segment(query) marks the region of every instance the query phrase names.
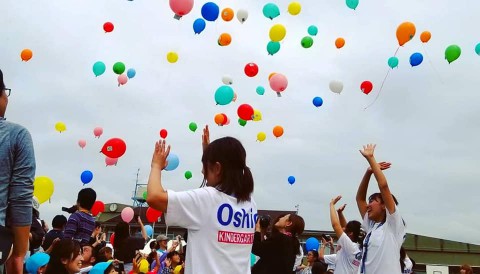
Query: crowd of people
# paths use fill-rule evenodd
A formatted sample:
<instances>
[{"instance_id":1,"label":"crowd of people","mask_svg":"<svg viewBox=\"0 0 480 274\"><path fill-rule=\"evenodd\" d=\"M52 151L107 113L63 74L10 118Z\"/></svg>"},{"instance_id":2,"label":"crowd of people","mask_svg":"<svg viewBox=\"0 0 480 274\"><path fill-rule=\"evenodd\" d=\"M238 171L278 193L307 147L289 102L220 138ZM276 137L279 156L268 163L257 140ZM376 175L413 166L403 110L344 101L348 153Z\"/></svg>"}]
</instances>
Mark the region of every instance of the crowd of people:
<instances>
[{"instance_id":1,"label":"crowd of people","mask_svg":"<svg viewBox=\"0 0 480 274\"><path fill-rule=\"evenodd\" d=\"M137 218L141 235L131 234L130 224L122 221L116 224L114 243L107 243L102 227L91 214L92 207L96 200L96 191L90 188L84 188L78 192L76 204L68 210L69 216L58 215L53 218L50 231L45 222L40 219L38 202L33 196L33 182L35 174L35 160L32 139L28 130L19 125L9 122L4 118L11 90L6 87L0 71L0 273L44 273L51 274L102 273L209 274L213 273L292 274L357 274L413 273L414 263L402 247L406 234L406 224L399 211L397 199L391 192L383 171L391 167L390 163L377 161L375 157L375 145L369 144L359 151L367 161L368 167L358 187L356 199L361 221L353 220L347 221L343 213L345 206L336 207L342 196L333 197L329 206L331 224L337 239L336 248L332 238L322 237L320 248L305 250L298 239L305 227L304 219L297 214L284 214L263 225L253 198L254 184L253 176L246 162L246 151L241 142L232 137L219 138L211 142L208 126L204 128L202 138L203 153L202 160L204 180L201 188L180 192L165 189L162 183L162 170L166 167L170 148L164 140L156 142L153 154L147 192L147 202L150 207L165 213L167 225L183 227L188 231L184 237L188 246L183 246L181 237L174 238L169 248L167 244L170 239L164 234L149 240L141 218ZM367 198L367 192L372 174L376 179L378 190ZM473 273L471 267L464 265L461 273ZM252 265L252 253L257 261Z\"/></svg>"}]
</instances>

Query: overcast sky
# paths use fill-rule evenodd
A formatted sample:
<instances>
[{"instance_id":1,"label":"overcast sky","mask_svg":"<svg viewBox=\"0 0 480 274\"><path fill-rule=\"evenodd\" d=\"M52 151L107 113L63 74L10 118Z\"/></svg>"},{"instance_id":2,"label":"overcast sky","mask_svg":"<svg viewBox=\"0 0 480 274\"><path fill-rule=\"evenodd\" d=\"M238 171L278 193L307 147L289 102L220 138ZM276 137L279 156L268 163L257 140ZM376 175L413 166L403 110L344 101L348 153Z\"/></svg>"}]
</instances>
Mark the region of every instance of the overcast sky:
<instances>
[{"instance_id":1,"label":"overcast sky","mask_svg":"<svg viewBox=\"0 0 480 274\"><path fill-rule=\"evenodd\" d=\"M411 233L480 244L480 221L478 210L480 147L478 140L480 60L474 49L480 38L478 34L480 2L468 0L445 0L361 1L356 11L349 9L342 0L302 0L302 11L297 17L287 13L288 1L276 1L282 14L272 21L261 14L265 0L215 1L221 8L246 9L250 15L243 25L237 20L208 22L205 31L195 36L192 27L193 21L201 16L201 7L207 1L196 1L192 12L176 21L167 1L85 0L80 1L50 0L29 1L3 0L1 6L2 45L0 52L0 66L4 72L6 85L12 89L6 119L26 126L33 136L37 163L37 176L48 176L56 183L52 200L41 205L41 216L50 223L61 207L73 204L82 185L80 175L83 170L92 170L95 179L87 186L96 189L100 201L130 204L138 168L140 181L146 184L154 144L162 127L169 131L167 140L181 160L177 170L162 173L167 189L184 190L198 187L201 182L201 126L210 124L212 138L230 135L242 140L247 152L247 160L255 179L254 197L260 209L294 210L297 204L308 229L331 230L328 207L331 197L341 194L346 205L347 219L360 219L355 200L356 189L368 164L358 151L365 143L377 143L376 159L393 162L386 174L391 189L400 202L399 209ZM395 34L398 25L406 20L415 23L418 35L398 51L399 67L390 72L378 100L368 109L364 110L375 98L388 70L387 61L399 47ZM106 167L100 149L107 139L121 137L127 144L127 150L116 166ZM216 106L213 96L224 75L231 75L238 101L225 106ZM287 34L277 55L269 56L266 50L269 28L277 23L285 25ZM241 103L248 103L263 113L262 122L250 122L244 127L238 126L236 110ZM124 86L119 87L111 66L118 60L135 69L138 74ZM280 98L269 88L268 75L273 72L283 73L290 81L287 89ZM444 60L444 49L451 44L458 44L463 50L460 58L451 64ZM300 42L311 24L320 29L310 50L302 48ZM232 119L230 125L221 127L214 125L213 116L222 111ZM261 71L255 78L246 77L242 69L249 62L255 62ZM409 64L409 57L414 51L424 54L424 63L412 68ZM92 67L97 60L107 64L107 71L99 77L93 76ZM222 32L231 33L232 44L221 48L216 41ZM344 89L339 96L328 89L331 80L343 81ZM375 85L369 96L360 92L360 84L366 79ZM33 49L33 58L28 62L20 61L20 51L25 48ZM282 125L286 134L276 140L272 134L274 125ZM428 44L420 43L419 36L424 29L433 33ZM174 64L167 63L166 54L170 51L178 52L179 61ZM57 121L66 123L67 131L60 134L53 129ZM115 31L106 34L102 27L107 20L115 24ZM344 37L347 45L339 50L334 47L336 37ZM324 105L316 109L311 102L314 96L323 97ZM93 129L99 125L105 129L100 139L94 139ZM267 139L261 143L256 141L256 134L262 131L267 132ZM255 92L256 86L265 86L266 92L262 97ZM195 132L188 130L189 122L196 122L200 128ZM88 141L83 151L77 144L80 138ZM378 192L373 178L368 193ZM294 185L287 184L288 175L297 177ZM194 178L186 180L183 173L191 170Z\"/></svg>"}]
</instances>

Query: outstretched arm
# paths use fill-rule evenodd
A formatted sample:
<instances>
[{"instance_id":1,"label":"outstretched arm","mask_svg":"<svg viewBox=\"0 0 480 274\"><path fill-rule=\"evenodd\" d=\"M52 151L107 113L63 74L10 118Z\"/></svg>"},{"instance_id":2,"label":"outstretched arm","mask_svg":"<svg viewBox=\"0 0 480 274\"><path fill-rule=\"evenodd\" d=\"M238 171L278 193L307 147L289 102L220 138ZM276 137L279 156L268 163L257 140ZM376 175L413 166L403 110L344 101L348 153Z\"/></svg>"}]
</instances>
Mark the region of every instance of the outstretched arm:
<instances>
[{"instance_id":1,"label":"outstretched arm","mask_svg":"<svg viewBox=\"0 0 480 274\"><path fill-rule=\"evenodd\" d=\"M337 236L339 239L344 232L339 220L337 212L335 208L335 204L341 199L341 196L337 196L337 197L331 200L330 205L330 216L332 227L334 230Z\"/></svg>"},{"instance_id":2,"label":"outstretched arm","mask_svg":"<svg viewBox=\"0 0 480 274\"><path fill-rule=\"evenodd\" d=\"M347 221L343 213L344 210L346 206L346 204L343 205L337 209L337 211L341 227L346 227L347 223Z\"/></svg>"},{"instance_id":3,"label":"outstretched arm","mask_svg":"<svg viewBox=\"0 0 480 274\"><path fill-rule=\"evenodd\" d=\"M157 210L164 212L166 211L168 203L168 194L162 185L161 178L161 171L166 167L168 163L166 159L169 154L170 150L170 145L166 146L165 139L160 141L156 142L151 164L151 169L147 187L147 202L149 206Z\"/></svg>"},{"instance_id":4,"label":"outstretched arm","mask_svg":"<svg viewBox=\"0 0 480 274\"><path fill-rule=\"evenodd\" d=\"M362 218L364 217L366 212L367 212L367 204L368 206L366 199L367 191L369 183L372 173L371 171L367 170L364 175L360 184L357 191L356 200L358 208Z\"/></svg>"},{"instance_id":5,"label":"outstretched arm","mask_svg":"<svg viewBox=\"0 0 480 274\"><path fill-rule=\"evenodd\" d=\"M393 214L395 211L395 203L392 195L389 189L385 175L383 174L381 166L377 163L374 156L374 152L376 145L374 144L367 144L369 145L363 146L363 150L360 150L360 152L367 160L377 181L379 189L386 207L390 214ZM389 164L387 168L391 166Z\"/></svg>"}]
</instances>

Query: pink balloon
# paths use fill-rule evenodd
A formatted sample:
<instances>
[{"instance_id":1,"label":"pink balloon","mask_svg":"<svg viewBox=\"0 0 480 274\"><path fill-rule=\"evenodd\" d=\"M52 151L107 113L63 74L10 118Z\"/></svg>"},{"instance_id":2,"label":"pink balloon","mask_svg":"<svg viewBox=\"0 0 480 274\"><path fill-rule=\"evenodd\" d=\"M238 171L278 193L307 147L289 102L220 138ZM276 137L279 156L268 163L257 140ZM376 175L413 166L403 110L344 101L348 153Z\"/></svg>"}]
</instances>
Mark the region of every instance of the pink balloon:
<instances>
[{"instance_id":1,"label":"pink balloon","mask_svg":"<svg viewBox=\"0 0 480 274\"><path fill-rule=\"evenodd\" d=\"M118 76L118 86L123 85L124 85L128 82L128 78L126 74L122 74Z\"/></svg>"},{"instance_id":2,"label":"pink balloon","mask_svg":"<svg viewBox=\"0 0 480 274\"><path fill-rule=\"evenodd\" d=\"M286 77L283 74L277 73L271 77L269 81L270 83L270 87L278 94L286 89L288 85L288 81Z\"/></svg>"},{"instance_id":3,"label":"pink balloon","mask_svg":"<svg viewBox=\"0 0 480 274\"><path fill-rule=\"evenodd\" d=\"M93 132L94 132L94 136L98 138L100 138L100 137L103 133L103 128L101 127L96 127Z\"/></svg>"},{"instance_id":4,"label":"pink balloon","mask_svg":"<svg viewBox=\"0 0 480 274\"><path fill-rule=\"evenodd\" d=\"M193 8L194 4L194 1L192 0L169 0L170 7L175 14L175 18L179 19L180 17L185 15L189 13Z\"/></svg>"},{"instance_id":5,"label":"pink balloon","mask_svg":"<svg viewBox=\"0 0 480 274\"><path fill-rule=\"evenodd\" d=\"M86 145L86 140L81 139L81 140L78 141L78 145L83 149Z\"/></svg>"},{"instance_id":6,"label":"pink balloon","mask_svg":"<svg viewBox=\"0 0 480 274\"><path fill-rule=\"evenodd\" d=\"M106 157L105 160L106 166L109 166L116 165L118 161L118 158L114 158Z\"/></svg>"},{"instance_id":7,"label":"pink balloon","mask_svg":"<svg viewBox=\"0 0 480 274\"><path fill-rule=\"evenodd\" d=\"M122 220L128 223L133 220L134 214L134 210L132 208L128 207L127 207L122 210L121 215Z\"/></svg>"}]
</instances>

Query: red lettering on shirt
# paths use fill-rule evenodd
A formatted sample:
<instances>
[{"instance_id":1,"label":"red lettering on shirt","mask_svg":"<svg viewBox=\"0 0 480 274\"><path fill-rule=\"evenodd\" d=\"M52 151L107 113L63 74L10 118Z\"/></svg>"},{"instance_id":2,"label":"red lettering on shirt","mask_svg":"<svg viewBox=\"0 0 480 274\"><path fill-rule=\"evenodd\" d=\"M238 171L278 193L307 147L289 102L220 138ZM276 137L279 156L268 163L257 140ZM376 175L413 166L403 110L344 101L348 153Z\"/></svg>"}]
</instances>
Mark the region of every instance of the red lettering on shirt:
<instances>
[{"instance_id":1,"label":"red lettering on shirt","mask_svg":"<svg viewBox=\"0 0 480 274\"><path fill-rule=\"evenodd\" d=\"M235 244L253 244L254 234L255 233L243 233L227 231L220 231L219 230L217 240L218 238L218 242L228 243Z\"/></svg>"}]
</instances>

